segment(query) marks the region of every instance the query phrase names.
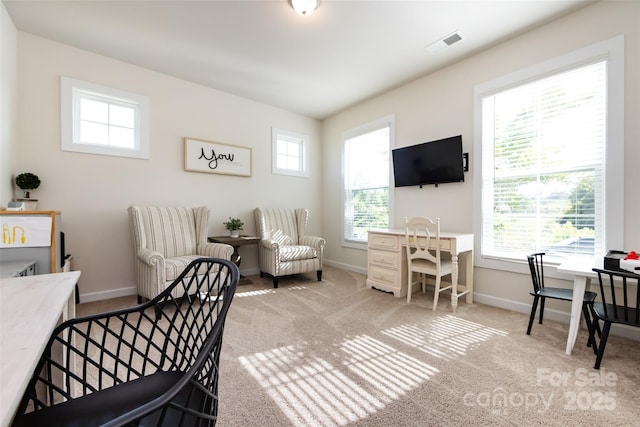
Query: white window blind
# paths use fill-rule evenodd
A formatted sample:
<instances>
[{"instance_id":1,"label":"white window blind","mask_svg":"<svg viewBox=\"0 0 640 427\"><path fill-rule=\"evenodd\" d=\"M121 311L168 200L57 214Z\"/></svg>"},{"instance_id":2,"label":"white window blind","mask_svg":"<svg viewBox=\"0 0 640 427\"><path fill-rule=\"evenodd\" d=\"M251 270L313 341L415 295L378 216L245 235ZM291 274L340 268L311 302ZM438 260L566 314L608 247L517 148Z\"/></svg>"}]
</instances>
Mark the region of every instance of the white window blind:
<instances>
[{"instance_id":1,"label":"white window blind","mask_svg":"<svg viewBox=\"0 0 640 427\"><path fill-rule=\"evenodd\" d=\"M343 238L345 242L362 243L367 242L367 230L374 228L388 228L390 215L389 188L389 179L390 167L389 162L392 126L388 119L350 132L344 140L344 159L343 163L344 181L344 205Z\"/></svg>"},{"instance_id":2,"label":"white window blind","mask_svg":"<svg viewBox=\"0 0 640 427\"><path fill-rule=\"evenodd\" d=\"M482 97L482 256L506 259L522 259L524 254L543 250L551 257L560 261L572 256L592 256L603 251L605 153L607 117L607 62L603 60L548 76Z\"/></svg>"}]
</instances>

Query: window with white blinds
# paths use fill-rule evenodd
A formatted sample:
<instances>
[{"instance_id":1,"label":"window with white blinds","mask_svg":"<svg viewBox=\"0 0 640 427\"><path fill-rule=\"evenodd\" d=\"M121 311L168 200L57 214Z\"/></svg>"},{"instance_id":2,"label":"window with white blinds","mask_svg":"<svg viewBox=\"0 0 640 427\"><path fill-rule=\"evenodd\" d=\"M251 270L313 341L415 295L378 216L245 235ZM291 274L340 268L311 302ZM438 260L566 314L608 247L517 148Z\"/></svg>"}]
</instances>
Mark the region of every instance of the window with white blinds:
<instances>
[{"instance_id":1,"label":"window with white blinds","mask_svg":"<svg viewBox=\"0 0 640 427\"><path fill-rule=\"evenodd\" d=\"M608 140L608 95L608 58L604 56L557 70L482 95L479 99L481 111L481 158L480 251L483 258L522 261L526 254L538 251L545 252L550 263L558 263L577 257L600 257L607 249L607 215L608 203L607 192L616 191L606 179L608 169L622 162L607 158L607 144L620 144Z\"/></svg>"},{"instance_id":2,"label":"window with white blinds","mask_svg":"<svg viewBox=\"0 0 640 427\"><path fill-rule=\"evenodd\" d=\"M367 230L375 228L388 228L390 221L390 192L389 188L390 164L389 165L393 118L388 117L350 131L343 136L344 147L343 162L344 191L343 220L343 243L349 243L362 244L367 242Z\"/></svg>"}]
</instances>

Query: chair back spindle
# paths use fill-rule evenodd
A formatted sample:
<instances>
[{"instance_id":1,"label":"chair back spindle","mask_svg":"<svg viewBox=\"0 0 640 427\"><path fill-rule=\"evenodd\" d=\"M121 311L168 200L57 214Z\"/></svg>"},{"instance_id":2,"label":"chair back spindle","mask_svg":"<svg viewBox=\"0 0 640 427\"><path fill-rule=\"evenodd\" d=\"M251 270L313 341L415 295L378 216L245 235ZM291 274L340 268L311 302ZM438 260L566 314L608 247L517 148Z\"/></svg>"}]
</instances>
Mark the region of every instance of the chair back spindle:
<instances>
[{"instance_id":1,"label":"chair back spindle","mask_svg":"<svg viewBox=\"0 0 640 427\"><path fill-rule=\"evenodd\" d=\"M602 303L602 307L604 315L620 323L635 325L640 326L640 293L637 288L640 283L640 275L618 271L597 269L592 270L598 274L599 286ZM617 282L621 286L616 286Z\"/></svg>"},{"instance_id":2,"label":"chair back spindle","mask_svg":"<svg viewBox=\"0 0 640 427\"><path fill-rule=\"evenodd\" d=\"M544 269L543 256L546 254L543 252L539 252L527 256L529 266L531 275L533 288L536 294L539 290L544 289Z\"/></svg>"}]
</instances>

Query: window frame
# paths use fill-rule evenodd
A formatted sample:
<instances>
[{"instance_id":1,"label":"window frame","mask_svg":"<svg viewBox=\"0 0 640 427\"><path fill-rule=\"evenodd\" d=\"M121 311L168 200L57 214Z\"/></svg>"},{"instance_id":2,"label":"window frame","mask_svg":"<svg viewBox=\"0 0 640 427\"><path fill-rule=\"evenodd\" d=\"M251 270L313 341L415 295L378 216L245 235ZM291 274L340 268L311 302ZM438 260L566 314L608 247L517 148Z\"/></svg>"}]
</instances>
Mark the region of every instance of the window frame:
<instances>
[{"instance_id":1,"label":"window frame","mask_svg":"<svg viewBox=\"0 0 640 427\"><path fill-rule=\"evenodd\" d=\"M67 151L101 155L146 159L150 159L149 134L149 98L146 96L62 76L61 81L61 150ZM134 109L134 141L135 145L133 149L114 146L93 144L82 142L79 138L79 108L78 101L84 96L88 98L111 105L124 105Z\"/></svg>"},{"instance_id":2,"label":"window frame","mask_svg":"<svg viewBox=\"0 0 640 427\"><path fill-rule=\"evenodd\" d=\"M347 161L345 153L347 140L387 127L389 128L389 134L388 149L389 153L388 176L388 209L389 215L388 222L390 229L394 215L393 209L394 205L394 198L391 153L392 147L395 147L395 115L391 114L380 118L348 130L342 133L342 170L341 177L342 189L341 208L342 212L341 217L341 246L344 247L367 250L368 244L367 239L361 242L353 240L345 240L344 234L346 213L347 190L345 185Z\"/></svg>"},{"instance_id":3,"label":"window frame","mask_svg":"<svg viewBox=\"0 0 640 427\"><path fill-rule=\"evenodd\" d=\"M309 135L272 127L272 174L305 177L310 177L309 162L309 143L310 139ZM277 157L278 155L278 141L282 138L280 137L299 140L299 146L301 154L298 163L298 169L290 169L278 167Z\"/></svg>"},{"instance_id":4,"label":"window frame","mask_svg":"<svg viewBox=\"0 0 640 427\"><path fill-rule=\"evenodd\" d=\"M613 38L588 46L475 86L474 91L474 179L473 225L475 237L474 264L479 267L523 273L528 272L525 260L515 260L497 257L487 257L482 254L483 219L482 214L483 197L482 190L483 164L482 101L484 97L560 72L605 59L607 76L606 87L607 94L606 107L607 112L605 149L604 203L605 211L602 248L608 249L622 248L624 231L624 195L622 190L624 184L624 36L618 36ZM605 253L595 253L596 259ZM552 276L563 277L554 273L549 269Z\"/></svg>"}]
</instances>

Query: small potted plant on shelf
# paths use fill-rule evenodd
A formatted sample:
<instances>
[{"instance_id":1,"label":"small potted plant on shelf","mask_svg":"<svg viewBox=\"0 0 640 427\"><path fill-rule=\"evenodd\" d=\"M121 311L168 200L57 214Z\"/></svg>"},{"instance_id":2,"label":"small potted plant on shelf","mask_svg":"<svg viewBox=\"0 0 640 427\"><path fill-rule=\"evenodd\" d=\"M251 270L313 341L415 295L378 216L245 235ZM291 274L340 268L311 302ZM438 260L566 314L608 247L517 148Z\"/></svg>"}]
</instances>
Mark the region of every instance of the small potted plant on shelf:
<instances>
[{"instance_id":1,"label":"small potted plant on shelf","mask_svg":"<svg viewBox=\"0 0 640 427\"><path fill-rule=\"evenodd\" d=\"M40 186L41 182L38 176L29 172L25 172L27 173L22 173L16 176L15 181L16 185L23 191L24 198L15 199L19 202L24 202L26 210L35 210L37 207L38 199L34 199L30 197L30 191L35 189Z\"/></svg>"},{"instance_id":2,"label":"small potted plant on shelf","mask_svg":"<svg viewBox=\"0 0 640 427\"><path fill-rule=\"evenodd\" d=\"M242 230L244 224L240 219L234 218L229 217L229 221L228 222L224 222L223 224L227 230L229 230L231 238L232 237L239 237L239 231Z\"/></svg>"}]
</instances>

